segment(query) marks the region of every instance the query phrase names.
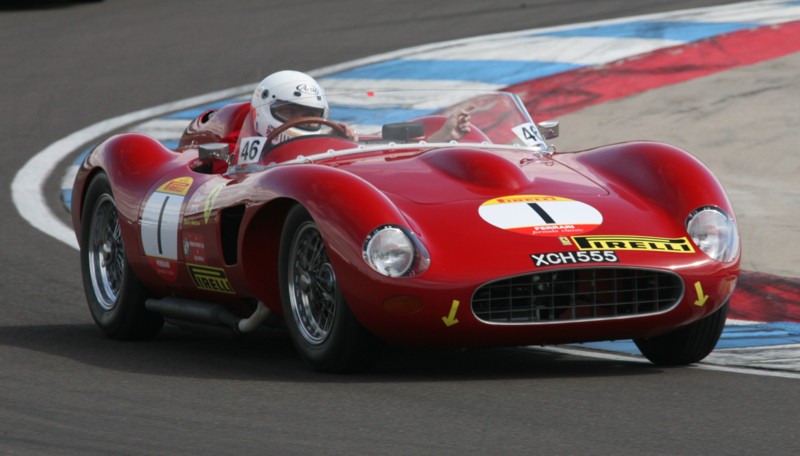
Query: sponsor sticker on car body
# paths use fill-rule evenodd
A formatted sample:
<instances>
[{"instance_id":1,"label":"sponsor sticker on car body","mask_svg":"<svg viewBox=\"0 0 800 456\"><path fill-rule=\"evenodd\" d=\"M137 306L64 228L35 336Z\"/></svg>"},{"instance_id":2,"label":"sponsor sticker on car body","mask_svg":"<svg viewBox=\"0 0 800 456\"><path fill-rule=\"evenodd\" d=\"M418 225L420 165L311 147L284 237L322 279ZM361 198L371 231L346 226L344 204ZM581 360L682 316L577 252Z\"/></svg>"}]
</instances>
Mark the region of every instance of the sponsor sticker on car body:
<instances>
[{"instance_id":1,"label":"sponsor sticker on car body","mask_svg":"<svg viewBox=\"0 0 800 456\"><path fill-rule=\"evenodd\" d=\"M559 236L583 234L593 230L602 224L603 216L597 209L585 203L563 197L548 195L512 195L485 201L479 208L479 214L482 219L495 227L521 234L537 236Z\"/></svg>"},{"instance_id":2,"label":"sponsor sticker on car body","mask_svg":"<svg viewBox=\"0 0 800 456\"><path fill-rule=\"evenodd\" d=\"M686 237L678 238L668 238L645 236L619 235L600 235L596 236L573 236L571 237L576 247L580 250L626 250L653 251L673 253L694 253L695 251L692 245Z\"/></svg>"}]
</instances>

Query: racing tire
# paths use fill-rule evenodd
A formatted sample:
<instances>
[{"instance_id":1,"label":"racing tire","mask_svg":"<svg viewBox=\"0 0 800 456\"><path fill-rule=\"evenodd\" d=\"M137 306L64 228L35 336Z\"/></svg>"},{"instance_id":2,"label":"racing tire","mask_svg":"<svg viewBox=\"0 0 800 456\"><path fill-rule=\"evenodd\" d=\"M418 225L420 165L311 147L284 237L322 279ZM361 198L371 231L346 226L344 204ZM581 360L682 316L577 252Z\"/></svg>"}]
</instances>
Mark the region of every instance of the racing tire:
<instances>
[{"instance_id":1,"label":"racing tire","mask_svg":"<svg viewBox=\"0 0 800 456\"><path fill-rule=\"evenodd\" d=\"M360 324L350 310L343 296L328 256L322 236L311 216L303 207L298 205L291 209L284 224L281 239L279 278L282 306L285 320L295 348L302 358L317 371L331 373L352 373L368 369L380 355L381 342Z\"/></svg>"},{"instance_id":2,"label":"racing tire","mask_svg":"<svg viewBox=\"0 0 800 456\"><path fill-rule=\"evenodd\" d=\"M162 315L145 310L145 304L148 294L145 288L133 273L126 256L115 201L107 175L101 173L94 177L88 187L82 214L82 223L80 235L80 254L84 289L91 314L96 324L108 338L124 340L153 338L165 324Z\"/></svg>"},{"instance_id":3,"label":"racing tire","mask_svg":"<svg viewBox=\"0 0 800 456\"><path fill-rule=\"evenodd\" d=\"M643 355L654 364L665 366L678 366L692 364L700 361L710 354L715 347L720 337L725 324L730 302L726 302L719 309L710 315L689 325L667 334L655 337L643 339L634 339L635 343Z\"/></svg>"}]
</instances>

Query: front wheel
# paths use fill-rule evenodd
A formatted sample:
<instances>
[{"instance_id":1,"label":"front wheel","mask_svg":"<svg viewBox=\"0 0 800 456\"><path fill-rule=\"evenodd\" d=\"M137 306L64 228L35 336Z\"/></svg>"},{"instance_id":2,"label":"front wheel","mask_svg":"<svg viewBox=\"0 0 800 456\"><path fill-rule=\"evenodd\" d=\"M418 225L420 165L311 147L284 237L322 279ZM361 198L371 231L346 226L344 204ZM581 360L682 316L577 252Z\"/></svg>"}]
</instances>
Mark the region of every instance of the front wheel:
<instances>
[{"instance_id":1,"label":"front wheel","mask_svg":"<svg viewBox=\"0 0 800 456\"><path fill-rule=\"evenodd\" d=\"M337 373L352 372L368 368L379 355L380 342L356 320L343 297L319 230L308 212L302 206L296 206L289 212L282 232L280 258L280 283L282 306L287 325L296 349L307 362L318 371Z\"/></svg>"},{"instance_id":2,"label":"front wheel","mask_svg":"<svg viewBox=\"0 0 800 456\"><path fill-rule=\"evenodd\" d=\"M710 315L689 325L667 334L651 338L633 340L641 352L649 360L655 364L669 366L686 365L701 361L714 349L720 337L725 324L730 303L726 303Z\"/></svg>"},{"instance_id":3,"label":"front wheel","mask_svg":"<svg viewBox=\"0 0 800 456\"><path fill-rule=\"evenodd\" d=\"M104 173L94 177L87 190L82 216L80 239L81 268L84 288L91 314L98 327L111 339L141 339L153 337L158 333L163 325L163 318L158 314L147 311L144 305L147 295L145 288L133 274L127 259L114 198L108 178Z\"/></svg>"}]
</instances>

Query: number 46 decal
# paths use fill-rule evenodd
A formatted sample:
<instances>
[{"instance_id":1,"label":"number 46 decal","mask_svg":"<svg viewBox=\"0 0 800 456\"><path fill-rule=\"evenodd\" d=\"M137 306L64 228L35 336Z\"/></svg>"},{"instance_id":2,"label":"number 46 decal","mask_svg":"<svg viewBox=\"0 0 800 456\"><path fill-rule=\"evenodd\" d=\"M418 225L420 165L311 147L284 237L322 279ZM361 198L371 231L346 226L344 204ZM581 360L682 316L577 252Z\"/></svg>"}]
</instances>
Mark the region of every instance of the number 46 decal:
<instances>
[{"instance_id":1,"label":"number 46 decal","mask_svg":"<svg viewBox=\"0 0 800 456\"><path fill-rule=\"evenodd\" d=\"M261 137L245 137L240 140L240 145L238 155L238 160L237 164L241 165L244 164L255 163L259 161L264 145L265 138Z\"/></svg>"},{"instance_id":2,"label":"number 46 decal","mask_svg":"<svg viewBox=\"0 0 800 456\"><path fill-rule=\"evenodd\" d=\"M538 146L547 150L547 146L536 126L532 123L525 123L515 127L511 130L528 146Z\"/></svg>"}]
</instances>

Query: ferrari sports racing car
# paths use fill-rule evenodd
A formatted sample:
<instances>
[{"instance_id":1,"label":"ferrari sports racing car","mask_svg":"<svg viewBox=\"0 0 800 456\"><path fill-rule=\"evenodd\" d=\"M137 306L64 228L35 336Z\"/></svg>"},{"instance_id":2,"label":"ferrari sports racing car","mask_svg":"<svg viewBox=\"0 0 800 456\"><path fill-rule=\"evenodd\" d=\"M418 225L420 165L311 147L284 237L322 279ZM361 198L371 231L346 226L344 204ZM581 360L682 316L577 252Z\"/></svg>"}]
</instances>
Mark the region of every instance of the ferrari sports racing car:
<instances>
[{"instance_id":1,"label":"ferrari sports racing car","mask_svg":"<svg viewBox=\"0 0 800 456\"><path fill-rule=\"evenodd\" d=\"M363 91L329 94L330 117L295 118L264 136L256 135L250 102L235 102L192 120L174 151L143 134L117 134L98 145L85 159L74 182L72 217L79 243L84 286L91 314L101 330L112 339L155 337L165 322L188 326L212 325L246 334L270 323L286 327L299 354L318 371L345 372L368 368L386 344L422 347L473 347L542 345L632 338L646 358L659 365L681 365L701 361L717 344L739 273L740 241L731 204L713 174L688 152L656 142L631 142L575 152L557 152L547 142L558 134L558 122L535 124L516 95L501 92ZM473 128L457 141L428 141L453 112L469 110ZM303 127L318 134L285 135ZM358 131L357 141L348 135L343 123Z\"/></svg>"}]
</instances>

